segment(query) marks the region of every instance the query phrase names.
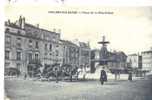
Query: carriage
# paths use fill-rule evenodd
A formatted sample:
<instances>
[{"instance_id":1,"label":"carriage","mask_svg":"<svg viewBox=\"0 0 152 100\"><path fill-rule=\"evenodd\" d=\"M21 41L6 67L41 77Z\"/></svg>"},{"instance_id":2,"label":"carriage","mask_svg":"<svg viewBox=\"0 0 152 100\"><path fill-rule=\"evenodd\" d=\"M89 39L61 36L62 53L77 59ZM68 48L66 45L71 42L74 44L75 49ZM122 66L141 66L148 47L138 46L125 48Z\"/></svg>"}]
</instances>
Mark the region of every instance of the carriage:
<instances>
[{"instance_id":1,"label":"carriage","mask_svg":"<svg viewBox=\"0 0 152 100\"><path fill-rule=\"evenodd\" d=\"M45 65L44 67L40 67L39 69L39 73L37 73L37 77L40 79L45 80L56 80L57 83L59 80L68 80L72 81L74 79L78 79L78 67L70 65L71 64L67 64L61 65L57 63L56 63L52 65Z\"/></svg>"}]
</instances>

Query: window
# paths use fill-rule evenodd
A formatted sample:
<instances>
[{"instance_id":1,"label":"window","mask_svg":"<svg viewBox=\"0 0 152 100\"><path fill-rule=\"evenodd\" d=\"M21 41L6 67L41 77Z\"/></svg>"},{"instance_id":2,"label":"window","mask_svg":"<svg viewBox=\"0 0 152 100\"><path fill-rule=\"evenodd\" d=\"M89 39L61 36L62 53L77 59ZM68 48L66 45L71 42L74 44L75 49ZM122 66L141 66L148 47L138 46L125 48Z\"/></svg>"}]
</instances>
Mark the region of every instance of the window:
<instances>
[{"instance_id":1,"label":"window","mask_svg":"<svg viewBox=\"0 0 152 100\"><path fill-rule=\"evenodd\" d=\"M76 53L79 53L79 49L76 49Z\"/></svg>"},{"instance_id":2,"label":"window","mask_svg":"<svg viewBox=\"0 0 152 100\"><path fill-rule=\"evenodd\" d=\"M37 48L39 48L37 40L36 43L35 48L39 49Z\"/></svg>"},{"instance_id":3,"label":"window","mask_svg":"<svg viewBox=\"0 0 152 100\"><path fill-rule=\"evenodd\" d=\"M47 44L45 44L45 50L47 50Z\"/></svg>"},{"instance_id":4,"label":"window","mask_svg":"<svg viewBox=\"0 0 152 100\"><path fill-rule=\"evenodd\" d=\"M49 49L51 52L52 50L52 44L50 44Z\"/></svg>"},{"instance_id":5,"label":"window","mask_svg":"<svg viewBox=\"0 0 152 100\"><path fill-rule=\"evenodd\" d=\"M21 42L21 38L17 38L17 42Z\"/></svg>"},{"instance_id":6,"label":"window","mask_svg":"<svg viewBox=\"0 0 152 100\"><path fill-rule=\"evenodd\" d=\"M21 47L21 43L17 43L17 47L21 48L19 47Z\"/></svg>"},{"instance_id":7,"label":"window","mask_svg":"<svg viewBox=\"0 0 152 100\"><path fill-rule=\"evenodd\" d=\"M60 55L59 54L58 50L56 50L56 56Z\"/></svg>"},{"instance_id":8,"label":"window","mask_svg":"<svg viewBox=\"0 0 152 100\"><path fill-rule=\"evenodd\" d=\"M5 32L9 32L10 30L11 29L7 28L6 27Z\"/></svg>"},{"instance_id":9,"label":"window","mask_svg":"<svg viewBox=\"0 0 152 100\"><path fill-rule=\"evenodd\" d=\"M21 41L22 43L21 38L17 38L16 44L19 49L21 46Z\"/></svg>"},{"instance_id":10,"label":"window","mask_svg":"<svg viewBox=\"0 0 152 100\"><path fill-rule=\"evenodd\" d=\"M16 64L18 70L21 71L21 64L19 63Z\"/></svg>"},{"instance_id":11,"label":"window","mask_svg":"<svg viewBox=\"0 0 152 100\"><path fill-rule=\"evenodd\" d=\"M33 60L32 59L32 53L29 53L28 56L29 61Z\"/></svg>"},{"instance_id":12,"label":"window","mask_svg":"<svg viewBox=\"0 0 152 100\"><path fill-rule=\"evenodd\" d=\"M11 63L7 62L5 64L6 67L10 66L10 64Z\"/></svg>"},{"instance_id":13,"label":"window","mask_svg":"<svg viewBox=\"0 0 152 100\"><path fill-rule=\"evenodd\" d=\"M38 59L38 54L35 54L35 59L38 60L39 58Z\"/></svg>"},{"instance_id":14,"label":"window","mask_svg":"<svg viewBox=\"0 0 152 100\"><path fill-rule=\"evenodd\" d=\"M17 58L15 59L20 60L21 60L21 52L17 52Z\"/></svg>"},{"instance_id":15,"label":"window","mask_svg":"<svg viewBox=\"0 0 152 100\"><path fill-rule=\"evenodd\" d=\"M32 40L29 40L29 47L32 47Z\"/></svg>"},{"instance_id":16,"label":"window","mask_svg":"<svg viewBox=\"0 0 152 100\"><path fill-rule=\"evenodd\" d=\"M11 37L10 36L6 36L6 43L11 43Z\"/></svg>"},{"instance_id":17,"label":"window","mask_svg":"<svg viewBox=\"0 0 152 100\"><path fill-rule=\"evenodd\" d=\"M10 51L5 51L5 59L10 59Z\"/></svg>"}]
</instances>

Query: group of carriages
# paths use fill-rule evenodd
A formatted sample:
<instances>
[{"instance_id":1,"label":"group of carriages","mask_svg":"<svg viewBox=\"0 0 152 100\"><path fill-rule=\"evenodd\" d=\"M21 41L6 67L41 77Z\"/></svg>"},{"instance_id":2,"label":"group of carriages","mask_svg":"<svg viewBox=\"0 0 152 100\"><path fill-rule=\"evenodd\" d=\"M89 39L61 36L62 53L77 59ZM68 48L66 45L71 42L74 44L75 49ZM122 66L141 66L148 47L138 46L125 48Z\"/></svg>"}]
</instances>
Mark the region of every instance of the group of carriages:
<instances>
[{"instance_id":1,"label":"group of carriages","mask_svg":"<svg viewBox=\"0 0 152 100\"><path fill-rule=\"evenodd\" d=\"M77 80L78 78L78 73L79 75L78 68L77 66L73 66L69 64L66 64L62 65L55 63L57 64L49 65L45 65L44 67L40 66L36 66L34 70L30 71L28 71L29 78L30 77L34 77L38 79L43 81L48 80L48 81L51 80L56 80L57 83L59 80L71 80L69 81Z\"/></svg>"},{"instance_id":2,"label":"group of carriages","mask_svg":"<svg viewBox=\"0 0 152 100\"><path fill-rule=\"evenodd\" d=\"M78 73L78 68L77 66L73 66L69 64L59 65L61 64L56 63L55 64L42 66L41 64L29 64L27 67L27 73L22 73L16 68L11 68L5 69L5 76L17 77L22 76L25 78L23 79L32 78L38 80L43 80L41 81L48 80L46 81L52 80L56 80L58 82L60 80L68 80L72 81L74 80L78 80L78 76L79 72Z\"/></svg>"}]
</instances>

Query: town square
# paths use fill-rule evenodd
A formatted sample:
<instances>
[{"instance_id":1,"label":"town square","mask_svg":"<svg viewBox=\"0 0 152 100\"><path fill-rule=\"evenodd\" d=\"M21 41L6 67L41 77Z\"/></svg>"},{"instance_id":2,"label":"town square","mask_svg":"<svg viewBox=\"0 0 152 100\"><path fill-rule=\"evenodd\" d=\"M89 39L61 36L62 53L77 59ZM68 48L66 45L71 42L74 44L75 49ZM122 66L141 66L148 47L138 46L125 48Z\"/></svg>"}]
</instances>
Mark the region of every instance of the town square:
<instances>
[{"instance_id":1,"label":"town square","mask_svg":"<svg viewBox=\"0 0 152 100\"><path fill-rule=\"evenodd\" d=\"M80 7L81 8L63 6L63 8L58 7L42 6L36 5L32 6L10 5L5 6L6 13L6 17L4 30L5 32L5 45L4 49L5 53L4 66L4 79L5 99L8 100L151 100L152 98L152 45L151 24L152 26L150 11L151 13L151 7L132 7L128 8L118 7L96 7L98 8ZM82 13L64 13L69 11L74 12L84 12ZM59 11L61 13L55 13Z\"/></svg>"}]
</instances>

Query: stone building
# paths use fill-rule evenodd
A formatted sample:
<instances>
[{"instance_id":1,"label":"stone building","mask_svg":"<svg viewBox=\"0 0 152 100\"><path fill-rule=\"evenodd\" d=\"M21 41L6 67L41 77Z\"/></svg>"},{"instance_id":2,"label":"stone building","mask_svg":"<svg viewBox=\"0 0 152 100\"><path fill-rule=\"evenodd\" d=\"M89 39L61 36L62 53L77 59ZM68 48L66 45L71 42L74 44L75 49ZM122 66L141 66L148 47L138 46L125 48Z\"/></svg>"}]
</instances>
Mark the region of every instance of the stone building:
<instances>
[{"instance_id":1,"label":"stone building","mask_svg":"<svg viewBox=\"0 0 152 100\"><path fill-rule=\"evenodd\" d=\"M76 40L72 42L79 46L79 67L82 67L80 68L86 70L84 71L89 70L90 71L91 57L91 49L89 43L88 41L88 43L84 42L81 42L77 40Z\"/></svg>"},{"instance_id":2,"label":"stone building","mask_svg":"<svg viewBox=\"0 0 152 100\"><path fill-rule=\"evenodd\" d=\"M127 56L127 63L129 64L128 67L130 67L134 69L141 69L142 67L142 56L138 54L131 54Z\"/></svg>"},{"instance_id":3,"label":"stone building","mask_svg":"<svg viewBox=\"0 0 152 100\"><path fill-rule=\"evenodd\" d=\"M119 70L123 70L121 71L125 70L126 66L127 68L127 62L126 64L127 57L125 53L123 52L119 52L113 51L115 52L107 52L107 56L106 54L107 58L108 61L107 64L106 63L108 69L112 70L110 71ZM96 67L101 64L99 62L100 60L98 59L102 58L100 54L101 51L97 49L95 49L91 51L91 71L92 73L95 72Z\"/></svg>"},{"instance_id":4,"label":"stone building","mask_svg":"<svg viewBox=\"0 0 152 100\"><path fill-rule=\"evenodd\" d=\"M108 64L109 69L114 71L115 70L124 71L127 67L127 62L126 64L127 60L127 56L124 52L120 51L119 52L115 51L113 52L109 52L109 58L108 56L109 61Z\"/></svg>"},{"instance_id":5,"label":"stone building","mask_svg":"<svg viewBox=\"0 0 152 100\"><path fill-rule=\"evenodd\" d=\"M8 19L8 22L5 22L5 71L7 71L9 72L9 68L13 69L17 68L19 71L24 72L25 72L26 68L23 66L26 66L25 51L25 45L24 47L26 39L24 36L26 35L26 33L22 24L24 23L24 22L21 24L22 23L18 24L11 23ZM20 18L19 22L20 21L22 20L20 16ZM11 73L8 74L14 74L13 72Z\"/></svg>"},{"instance_id":6,"label":"stone building","mask_svg":"<svg viewBox=\"0 0 152 100\"><path fill-rule=\"evenodd\" d=\"M90 61L91 53L91 49L89 43L81 42L79 42L79 66L83 68L84 68L85 72L86 70L90 70L90 66L91 60Z\"/></svg>"},{"instance_id":7,"label":"stone building","mask_svg":"<svg viewBox=\"0 0 152 100\"><path fill-rule=\"evenodd\" d=\"M12 23L8 20L9 21L5 22L5 71L7 71L11 68L15 68L21 72L21 74L26 74L29 72L33 72L34 68L33 68L28 65L35 64L39 64L40 66L44 66L49 64L60 63L62 62L63 57L62 53L59 52L61 48L60 45L60 33L55 33L57 32L50 31L40 28L39 29L39 25L35 26L25 22L25 18L21 16L20 16L19 20L16 21L16 23Z\"/></svg>"},{"instance_id":8,"label":"stone building","mask_svg":"<svg viewBox=\"0 0 152 100\"><path fill-rule=\"evenodd\" d=\"M142 70L147 71L152 71L152 49L150 50L141 52L142 58Z\"/></svg>"},{"instance_id":9,"label":"stone building","mask_svg":"<svg viewBox=\"0 0 152 100\"><path fill-rule=\"evenodd\" d=\"M69 64L67 65L72 65L74 67L78 67L79 63L79 59L78 61L79 57L79 47L77 45L70 41L64 40L59 40L61 41L62 51L61 51L63 56L63 60L62 64L64 65Z\"/></svg>"}]
</instances>

